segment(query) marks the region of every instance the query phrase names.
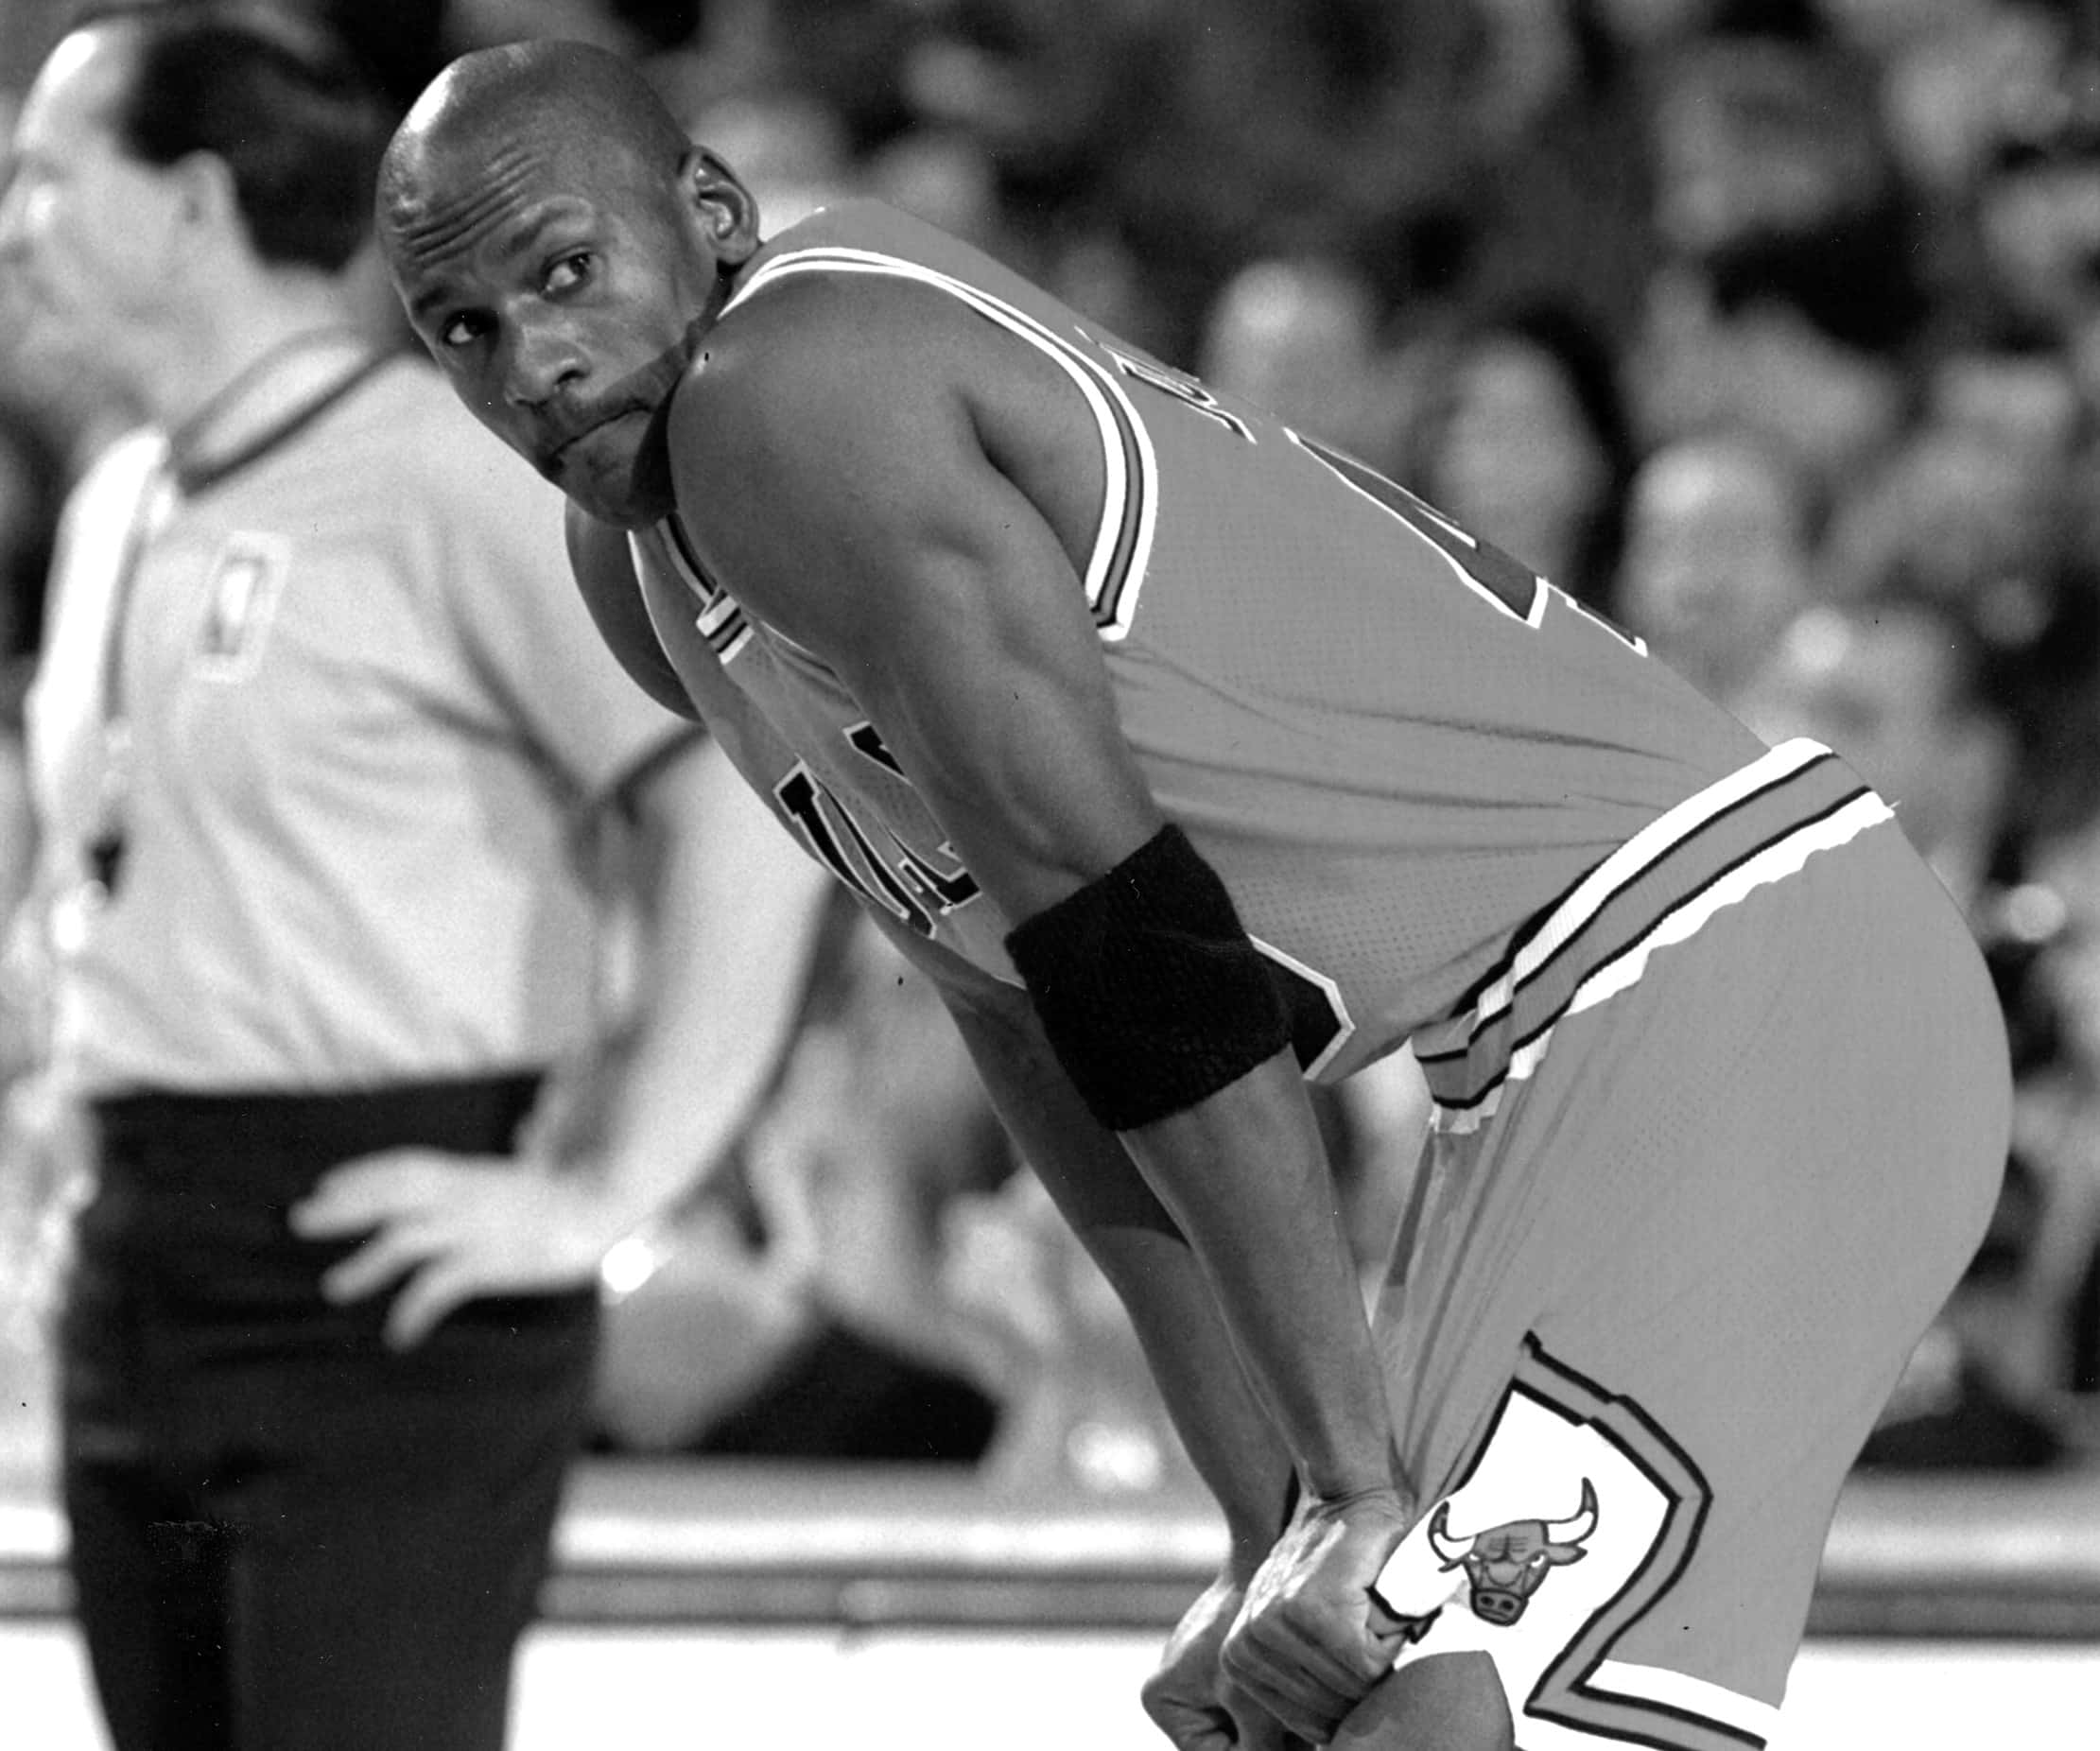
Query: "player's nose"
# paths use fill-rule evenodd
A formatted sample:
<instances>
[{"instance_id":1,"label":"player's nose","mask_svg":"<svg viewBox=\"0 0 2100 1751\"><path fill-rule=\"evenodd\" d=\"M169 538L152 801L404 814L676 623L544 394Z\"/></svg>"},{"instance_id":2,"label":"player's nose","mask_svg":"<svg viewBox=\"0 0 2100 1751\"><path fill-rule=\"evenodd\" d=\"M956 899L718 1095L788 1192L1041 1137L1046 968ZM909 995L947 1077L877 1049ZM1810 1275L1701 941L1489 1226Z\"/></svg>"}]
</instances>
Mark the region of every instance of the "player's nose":
<instances>
[{"instance_id":1,"label":"player's nose","mask_svg":"<svg viewBox=\"0 0 2100 1751\"><path fill-rule=\"evenodd\" d=\"M588 375L588 356L573 337L563 326L549 325L522 325L514 332L504 375L504 398L514 407L534 407L545 404L561 389Z\"/></svg>"}]
</instances>

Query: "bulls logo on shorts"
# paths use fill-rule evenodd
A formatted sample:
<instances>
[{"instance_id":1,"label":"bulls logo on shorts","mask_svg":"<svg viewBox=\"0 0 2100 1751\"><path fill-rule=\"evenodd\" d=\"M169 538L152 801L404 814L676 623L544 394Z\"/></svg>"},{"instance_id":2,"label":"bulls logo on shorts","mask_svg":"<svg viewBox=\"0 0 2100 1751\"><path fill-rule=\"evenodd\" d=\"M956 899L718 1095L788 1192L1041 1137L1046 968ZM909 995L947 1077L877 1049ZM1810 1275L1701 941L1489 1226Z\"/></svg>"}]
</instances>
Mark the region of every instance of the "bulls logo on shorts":
<instances>
[{"instance_id":1,"label":"bulls logo on shorts","mask_svg":"<svg viewBox=\"0 0 2100 1751\"><path fill-rule=\"evenodd\" d=\"M1579 1561L1586 1553L1585 1543L1598 1525L1597 1499L1589 1479L1583 1480L1581 1503L1575 1514L1563 1520L1549 1521L1533 1518L1503 1522L1467 1536L1454 1536L1449 1527L1449 1502L1441 1503L1430 1524L1429 1538L1445 1569L1464 1569L1468 1586L1467 1604L1474 1615L1492 1624L1510 1625L1521 1619L1530 1599L1555 1568Z\"/></svg>"},{"instance_id":2,"label":"bulls logo on shorts","mask_svg":"<svg viewBox=\"0 0 2100 1751\"><path fill-rule=\"evenodd\" d=\"M1478 1650L1492 1655L1507 1693L1520 1751L1585 1751L1629 1742L1689 1751L1754 1751L1764 1744L1776 1714L1768 1706L1693 1677L1613 1657L1619 1638L1664 1597L1695 1551L1710 1493L1690 1458L1632 1401L1613 1396L1551 1357L1531 1338L1483 1443L1457 1484L1410 1534L1380 1574L1376 1591L1407 1628L1398 1666L1432 1654Z\"/></svg>"}]
</instances>

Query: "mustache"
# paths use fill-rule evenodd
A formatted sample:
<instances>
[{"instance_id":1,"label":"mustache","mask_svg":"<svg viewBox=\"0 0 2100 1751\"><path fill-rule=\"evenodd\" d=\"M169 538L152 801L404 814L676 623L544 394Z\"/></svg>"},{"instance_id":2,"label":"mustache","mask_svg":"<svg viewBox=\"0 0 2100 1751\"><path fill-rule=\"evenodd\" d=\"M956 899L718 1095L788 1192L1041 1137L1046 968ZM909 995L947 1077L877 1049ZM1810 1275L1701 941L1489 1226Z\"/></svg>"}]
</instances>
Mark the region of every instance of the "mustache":
<instances>
[{"instance_id":1,"label":"mustache","mask_svg":"<svg viewBox=\"0 0 2100 1751\"><path fill-rule=\"evenodd\" d=\"M570 410L556 410L541 420L541 455L547 461L555 461L569 445L613 421L632 413L650 411L649 406L629 400L614 401Z\"/></svg>"},{"instance_id":2,"label":"mustache","mask_svg":"<svg viewBox=\"0 0 2100 1751\"><path fill-rule=\"evenodd\" d=\"M661 419L691 356L691 338L688 335L586 402L552 401L545 406L538 422L540 460L548 466L559 462L562 453L571 444L615 420L637 413Z\"/></svg>"}]
</instances>

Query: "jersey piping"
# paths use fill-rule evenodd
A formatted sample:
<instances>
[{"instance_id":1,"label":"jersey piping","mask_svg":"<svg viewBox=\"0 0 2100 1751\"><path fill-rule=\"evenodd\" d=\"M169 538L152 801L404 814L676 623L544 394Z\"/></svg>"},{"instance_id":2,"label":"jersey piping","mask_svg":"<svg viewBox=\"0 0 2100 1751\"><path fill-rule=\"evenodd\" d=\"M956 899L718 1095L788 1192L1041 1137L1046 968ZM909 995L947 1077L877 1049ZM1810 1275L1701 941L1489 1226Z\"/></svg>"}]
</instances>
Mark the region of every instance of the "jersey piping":
<instances>
[{"instance_id":1,"label":"jersey piping","mask_svg":"<svg viewBox=\"0 0 2100 1751\"><path fill-rule=\"evenodd\" d=\"M923 265L865 250L827 247L787 252L762 265L723 306L724 318L760 290L787 277L808 272L874 274L923 283L953 296L1045 354L1080 390L1093 415L1104 462L1102 510L1083 581L1101 638L1113 643L1127 635L1137 603L1156 526L1159 495L1157 460L1146 429L1119 384L1102 368L1036 319L973 285Z\"/></svg>"},{"instance_id":2,"label":"jersey piping","mask_svg":"<svg viewBox=\"0 0 2100 1751\"><path fill-rule=\"evenodd\" d=\"M1496 1111L1504 1085L1528 1077L1547 1050L1554 1025L1636 983L1656 949L1689 939L1714 914L1758 887L1794 874L1816 851L1829 849L1892 817L1889 806L1820 743L1796 737L1668 809L1594 868L1513 941L1512 949L1469 1009L1416 1035L1415 1048L1434 1101L1434 1122L1445 1131L1468 1132Z\"/></svg>"},{"instance_id":3,"label":"jersey piping","mask_svg":"<svg viewBox=\"0 0 2100 1751\"><path fill-rule=\"evenodd\" d=\"M720 663L727 665L745 649L752 635L751 621L736 599L713 582L703 567L679 517L674 512L661 523L668 537L668 549L686 587L702 605L695 623Z\"/></svg>"}]
</instances>

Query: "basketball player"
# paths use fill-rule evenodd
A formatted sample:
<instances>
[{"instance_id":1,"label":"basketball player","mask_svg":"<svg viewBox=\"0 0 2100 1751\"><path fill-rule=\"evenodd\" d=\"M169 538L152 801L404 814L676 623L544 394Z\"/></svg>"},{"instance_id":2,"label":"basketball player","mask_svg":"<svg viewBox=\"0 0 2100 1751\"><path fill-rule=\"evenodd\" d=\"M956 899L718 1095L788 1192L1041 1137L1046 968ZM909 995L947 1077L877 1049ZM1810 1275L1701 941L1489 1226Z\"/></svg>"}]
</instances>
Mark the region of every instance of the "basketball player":
<instances>
[{"instance_id":1,"label":"basketball player","mask_svg":"<svg viewBox=\"0 0 2100 1751\"><path fill-rule=\"evenodd\" d=\"M1182 1746L1314 1741L1536 1751L1636 1741L1694 1751L1762 1743L1784 1688L1838 1484L1902 1361L1982 1233L2004 1156L2007 1080L1995 1002L1961 921L1869 789L1814 743L1766 747L1608 624L1352 459L1121 344L982 255L882 207L848 203L762 242L751 196L616 57L549 43L480 52L452 65L411 110L381 172L381 232L406 311L468 406L569 495L571 556L605 633L642 686L705 718L755 788L941 987L1007 1121L1120 1292L1232 1534L1228 1566L1177 1630L1146 1703ZM1373 1333L1366 1328L1303 1087L1412 1045L1437 1101L1428 1155Z\"/></svg>"}]
</instances>

